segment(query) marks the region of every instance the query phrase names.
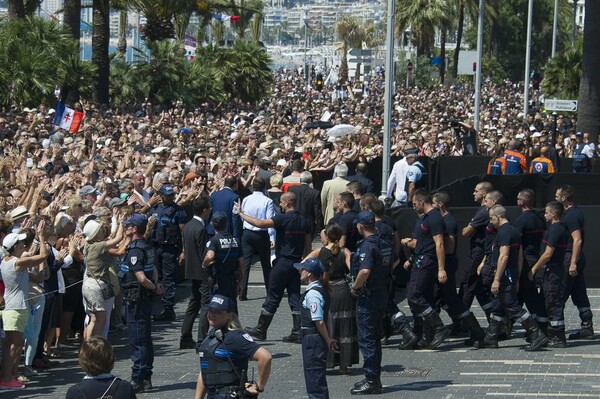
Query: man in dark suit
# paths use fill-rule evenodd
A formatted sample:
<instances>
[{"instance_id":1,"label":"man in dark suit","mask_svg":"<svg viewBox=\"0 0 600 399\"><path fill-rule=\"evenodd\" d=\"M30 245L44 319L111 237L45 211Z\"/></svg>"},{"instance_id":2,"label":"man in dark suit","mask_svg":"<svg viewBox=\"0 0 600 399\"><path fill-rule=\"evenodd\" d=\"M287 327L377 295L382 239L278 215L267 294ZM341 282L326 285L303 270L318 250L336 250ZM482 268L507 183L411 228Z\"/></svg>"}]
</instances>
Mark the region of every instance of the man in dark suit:
<instances>
[{"instance_id":1,"label":"man in dark suit","mask_svg":"<svg viewBox=\"0 0 600 399\"><path fill-rule=\"evenodd\" d=\"M367 170L367 165L364 163L359 163L356 167L356 174L351 176L346 177L349 182L355 181L360 181L363 187L363 194L369 193L376 194L374 182L366 176Z\"/></svg>"},{"instance_id":2,"label":"man in dark suit","mask_svg":"<svg viewBox=\"0 0 600 399\"><path fill-rule=\"evenodd\" d=\"M240 196L234 191L237 191L237 179L231 176L227 176L224 181L224 185L223 189L213 193L210 198L210 204L212 209L212 213L223 212L227 215L228 221L228 227L227 232L236 238L241 239L242 233L242 223L239 215L233 213L233 208Z\"/></svg>"},{"instance_id":3,"label":"man in dark suit","mask_svg":"<svg viewBox=\"0 0 600 399\"><path fill-rule=\"evenodd\" d=\"M191 295L182 325L180 343L180 349L192 349L202 342L208 330L207 311L207 306L210 301L212 286L206 271L202 266L207 243L209 239L205 224L211 213L210 203L208 197L198 197L193 202L194 217L185 225L183 232L183 254L185 269L185 278L192 281ZM197 343L192 337L193 322L200 311Z\"/></svg>"},{"instance_id":4,"label":"man in dark suit","mask_svg":"<svg viewBox=\"0 0 600 399\"><path fill-rule=\"evenodd\" d=\"M290 187L288 191L293 192L296 196L296 209L302 216L306 218L311 229L311 236L314 238L322 230L324 225L321 205L320 192L309 185L312 183L312 174L308 171L303 171L300 176L301 185Z\"/></svg>"}]
</instances>

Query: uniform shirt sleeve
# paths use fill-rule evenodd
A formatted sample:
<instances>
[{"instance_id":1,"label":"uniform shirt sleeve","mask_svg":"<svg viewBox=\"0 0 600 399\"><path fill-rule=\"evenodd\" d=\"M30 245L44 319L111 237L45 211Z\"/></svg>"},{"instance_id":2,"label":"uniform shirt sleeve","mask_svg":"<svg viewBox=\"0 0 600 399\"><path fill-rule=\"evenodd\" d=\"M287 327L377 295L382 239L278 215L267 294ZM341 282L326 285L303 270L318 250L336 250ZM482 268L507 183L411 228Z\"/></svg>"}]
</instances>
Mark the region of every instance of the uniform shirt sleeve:
<instances>
[{"instance_id":1,"label":"uniform shirt sleeve","mask_svg":"<svg viewBox=\"0 0 600 399\"><path fill-rule=\"evenodd\" d=\"M506 229L506 228L502 229L502 228L498 230L495 241L499 247L506 246L511 246L512 242L512 238L510 233L510 229Z\"/></svg>"},{"instance_id":2,"label":"uniform shirt sleeve","mask_svg":"<svg viewBox=\"0 0 600 399\"><path fill-rule=\"evenodd\" d=\"M371 270L374 263L375 259L373 252L374 249L371 243L364 242L359 249L359 257L360 265L359 270L368 269L366 270Z\"/></svg>"},{"instance_id":3,"label":"uniform shirt sleeve","mask_svg":"<svg viewBox=\"0 0 600 399\"><path fill-rule=\"evenodd\" d=\"M319 321L324 319L324 301L322 295L317 291L313 289L309 290L305 296L304 305L305 307L310 310L311 320L315 321Z\"/></svg>"},{"instance_id":4,"label":"uniform shirt sleeve","mask_svg":"<svg viewBox=\"0 0 600 399\"><path fill-rule=\"evenodd\" d=\"M552 224L548 230L548 233L546 239L546 243L545 241L546 246L553 248L556 248L561 238L560 229L562 229L559 222L557 227L555 227L556 222L555 224Z\"/></svg>"},{"instance_id":5,"label":"uniform shirt sleeve","mask_svg":"<svg viewBox=\"0 0 600 399\"><path fill-rule=\"evenodd\" d=\"M218 250L217 242L218 238L216 237L214 237L210 239L206 244L207 251L210 250L217 252Z\"/></svg>"},{"instance_id":6,"label":"uniform shirt sleeve","mask_svg":"<svg viewBox=\"0 0 600 399\"><path fill-rule=\"evenodd\" d=\"M144 271L144 251L138 248L133 248L127 252L125 262L129 266L129 270L133 272Z\"/></svg>"},{"instance_id":7,"label":"uniform shirt sleeve","mask_svg":"<svg viewBox=\"0 0 600 399\"><path fill-rule=\"evenodd\" d=\"M226 349L236 354L239 354L250 359L253 357L256 352L261 346L254 341L251 336L243 331L239 330L235 330L233 331L229 331L225 336L224 344L226 347Z\"/></svg>"},{"instance_id":8,"label":"uniform shirt sleeve","mask_svg":"<svg viewBox=\"0 0 600 399\"><path fill-rule=\"evenodd\" d=\"M487 212L487 211L482 208L474 215L474 216L472 220L470 221L469 225L475 229L477 229L487 225L489 218Z\"/></svg>"},{"instance_id":9,"label":"uniform shirt sleeve","mask_svg":"<svg viewBox=\"0 0 600 399\"><path fill-rule=\"evenodd\" d=\"M578 230L582 230L582 226L580 226L578 219L575 214L570 214L562 220L564 221L563 222L568 231L569 235Z\"/></svg>"},{"instance_id":10,"label":"uniform shirt sleeve","mask_svg":"<svg viewBox=\"0 0 600 399\"><path fill-rule=\"evenodd\" d=\"M275 229L277 229L281 227L283 223L284 219L284 218L283 214L279 214L277 215L276 215L271 218L274 224Z\"/></svg>"}]
</instances>

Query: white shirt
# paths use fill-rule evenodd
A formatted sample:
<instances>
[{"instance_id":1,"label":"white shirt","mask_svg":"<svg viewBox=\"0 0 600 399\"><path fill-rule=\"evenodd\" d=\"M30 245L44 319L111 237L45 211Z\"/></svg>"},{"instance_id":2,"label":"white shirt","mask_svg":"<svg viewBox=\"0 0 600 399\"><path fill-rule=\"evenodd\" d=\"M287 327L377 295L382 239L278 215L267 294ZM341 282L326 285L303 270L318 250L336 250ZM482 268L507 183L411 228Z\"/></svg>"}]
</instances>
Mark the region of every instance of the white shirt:
<instances>
[{"instance_id":1,"label":"white shirt","mask_svg":"<svg viewBox=\"0 0 600 399\"><path fill-rule=\"evenodd\" d=\"M276 215L273 200L268 197L262 192L256 191L242 201L242 212L254 218L263 220L272 218ZM244 229L255 231L266 231L264 229L253 226L244 220L243 225ZM268 232L271 241L275 242L275 229L269 227Z\"/></svg>"},{"instance_id":2,"label":"white shirt","mask_svg":"<svg viewBox=\"0 0 600 399\"><path fill-rule=\"evenodd\" d=\"M394 198L395 196L396 201L403 202L407 202L407 194L405 190L406 177L409 169L409 166L406 160L406 157L405 157L395 163L393 167L387 183L387 192L389 196L395 186Z\"/></svg>"}]
</instances>

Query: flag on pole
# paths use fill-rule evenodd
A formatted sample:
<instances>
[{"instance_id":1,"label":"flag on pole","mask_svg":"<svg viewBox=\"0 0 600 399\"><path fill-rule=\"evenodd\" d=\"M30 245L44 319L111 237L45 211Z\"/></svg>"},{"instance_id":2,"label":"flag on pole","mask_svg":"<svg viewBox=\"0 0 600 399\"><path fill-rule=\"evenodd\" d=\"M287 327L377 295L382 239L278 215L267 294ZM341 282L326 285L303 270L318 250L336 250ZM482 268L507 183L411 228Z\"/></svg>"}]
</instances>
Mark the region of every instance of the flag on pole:
<instances>
[{"instance_id":1,"label":"flag on pole","mask_svg":"<svg viewBox=\"0 0 600 399\"><path fill-rule=\"evenodd\" d=\"M60 100L55 110L55 114L53 124L72 133L77 133L81 124L83 117L83 112L74 110L70 108L65 106Z\"/></svg>"}]
</instances>

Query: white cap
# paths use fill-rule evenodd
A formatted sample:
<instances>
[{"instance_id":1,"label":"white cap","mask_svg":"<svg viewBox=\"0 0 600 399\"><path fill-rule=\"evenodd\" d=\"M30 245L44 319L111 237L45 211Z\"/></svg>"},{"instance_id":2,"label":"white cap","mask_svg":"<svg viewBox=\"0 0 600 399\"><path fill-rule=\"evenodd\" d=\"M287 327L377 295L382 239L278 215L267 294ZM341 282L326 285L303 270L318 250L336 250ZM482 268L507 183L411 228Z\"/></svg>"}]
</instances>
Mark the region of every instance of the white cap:
<instances>
[{"instance_id":1,"label":"white cap","mask_svg":"<svg viewBox=\"0 0 600 399\"><path fill-rule=\"evenodd\" d=\"M278 160L276 165L278 166L287 167L287 161L284 159L280 159Z\"/></svg>"},{"instance_id":2,"label":"white cap","mask_svg":"<svg viewBox=\"0 0 600 399\"><path fill-rule=\"evenodd\" d=\"M8 251L16 244L20 241L26 240L27 236L25 233L18 234L14 233L9 233L11 234L6 235L4 239L3 240L3 247Z\"/></svg>"}]
</instances>

